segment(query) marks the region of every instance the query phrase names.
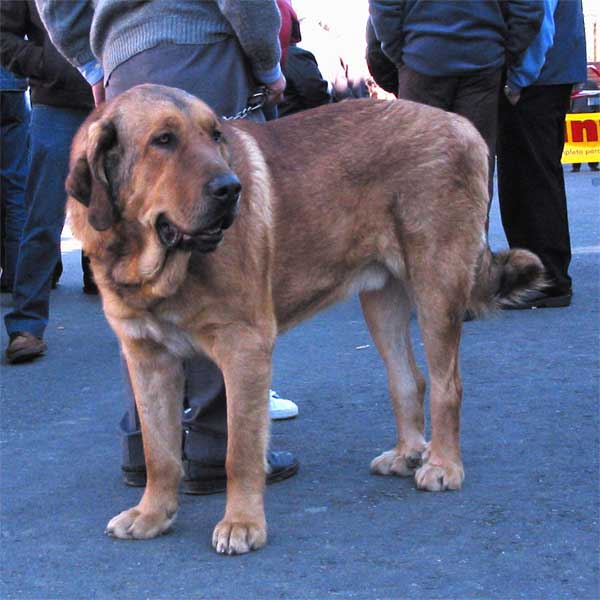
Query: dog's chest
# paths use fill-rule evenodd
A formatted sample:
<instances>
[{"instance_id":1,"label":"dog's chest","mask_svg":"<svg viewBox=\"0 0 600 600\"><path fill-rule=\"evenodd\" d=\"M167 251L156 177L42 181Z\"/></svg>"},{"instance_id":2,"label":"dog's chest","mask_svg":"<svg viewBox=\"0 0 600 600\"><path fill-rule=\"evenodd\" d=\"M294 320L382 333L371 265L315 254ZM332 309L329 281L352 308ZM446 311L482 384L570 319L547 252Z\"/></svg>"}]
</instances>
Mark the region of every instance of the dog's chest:
<instances>
[{"instance_id":1,"label":"dog's chest","mask_svg":"<svg viewBox=\"0 0 600 600\"><path fill-rule=\"evenodd\" d=\"M158 316L148 312L135 318L124 319L120 321L119 326L124 334L134 339L150 339L166 347L170 353L183 358L191 356L198 351L194 343L193 336L179 326L180 318L177 314L164 313Z\"/></svg>"}]
</instances>

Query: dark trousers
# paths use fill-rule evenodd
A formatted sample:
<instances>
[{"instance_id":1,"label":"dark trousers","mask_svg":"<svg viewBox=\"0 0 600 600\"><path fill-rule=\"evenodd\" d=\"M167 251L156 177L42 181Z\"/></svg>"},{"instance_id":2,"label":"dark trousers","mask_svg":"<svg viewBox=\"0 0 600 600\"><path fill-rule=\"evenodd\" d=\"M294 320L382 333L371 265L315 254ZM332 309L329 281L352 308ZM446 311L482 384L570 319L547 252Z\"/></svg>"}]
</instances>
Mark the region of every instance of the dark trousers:
<instances>
[{"instance_id":1,"label":"dark trousers","mask_svg":"<svg viewBox=\"0 0 600 600\"><path fill-rule=\"evenodd\" d=\"M432 106L464 116L475 126L488 146L489 158L489 188L491 200L493 184L493 166L496 144L498 99L502 75L502 69L487 70L463 76L443 77L432 77L417 72L404 65L398 68L398 97Z\"/></svg>"},{"instance_id":2,"label":"dark trousers","mask_svg":"<svg viewBox=\"0 0 600 600\"><path fill-rule=\"evenodd\" d=\"M256 89L256 84L246 66L245 59L237 40L229 39L218 43L202 45L180 45L164 44L137 54L117 67L110 75L106 89L107 99L111 99L138 84L151 83L178 87L202 99L220 115L232 116L246 106L247 98ZM209 465L224 465L227 441L227 418L225 388L222 374L216 365L204 355L185 361L185 399L182 407L183 439L183 458ZM126 411L120 423L123 436L123 467L132 471L144 467L142 437L133 394L126 371ZM252 120L265 120L260 110L252 113ZM186 460L184 466L188 475L192 472L192 465Z\"/></svg>"},{"instance_id":3,"label":"dark trousers","mask_svg":"<svg viewBox=\"0 0 600 600\"><path fill-rule=\"evenodd\" d=\"M0 283L3 291L12 291L14 282L19 246L26 217L25 194L28 160L28 146L30 110L24 91L2 91L0 95L1 129L1 172L1 231L0 264L2 271Z\"/></svg>"},{"instance_id":4,"label":"dark trousers","mask_svg":"<svg viewBox=\"0 0 600 600\"><path fill-rule=\"evenodd\" d=\"M564 179L561 158L564 142L564 129L565 115L569 107L571 84L560 85L532 86L524 89L516 106L512 106L503 96L499 100L499 127L497 151L499 200L503 225L510 246L529 249L540 257L546 269L553 291L559 294L569 292L571 288L571 279L567 273L571 258L571 250Z\"/></svg>"}]
</instances>

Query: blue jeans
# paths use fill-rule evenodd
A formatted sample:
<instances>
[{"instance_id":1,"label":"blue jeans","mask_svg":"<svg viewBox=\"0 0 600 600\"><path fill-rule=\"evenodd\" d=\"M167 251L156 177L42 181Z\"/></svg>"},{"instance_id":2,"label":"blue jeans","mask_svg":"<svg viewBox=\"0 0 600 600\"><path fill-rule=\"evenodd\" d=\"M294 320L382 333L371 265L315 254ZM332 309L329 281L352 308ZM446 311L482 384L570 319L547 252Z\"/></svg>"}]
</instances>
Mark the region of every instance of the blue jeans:
<instances>
[{"instance_id":1,"label":"blue jeans","mask_svg":"<svg viewBox=\"0 0 600 600\"><path fill-rule=\"evenodd\" d=\"M1 219L2 254L1 263L2 269L1 286L4 291L12 291L20 241L26 217L25 198L25 188L27 173L27 155L30 109L24 91L2 91L1 96Z\"/></svg>"},{"instance_id":2,"label":"blue jeans","mask_svg":"<svg viewBox=\"0 0 600 600\"><path fill-rule=\"evenodd\" d=\"M61 108L38 104L32 107L30 130L29 173L26 186L25 203L28 211L20 246L14 285L14 309L5 316L5 323L8 334L24 331L42 338L48 322L51 277L60 255L60 240L65 217L66 194L65 181L68 171L70 145L76 132L88 114L86 110Z\"/></svg>"}]
</instances>

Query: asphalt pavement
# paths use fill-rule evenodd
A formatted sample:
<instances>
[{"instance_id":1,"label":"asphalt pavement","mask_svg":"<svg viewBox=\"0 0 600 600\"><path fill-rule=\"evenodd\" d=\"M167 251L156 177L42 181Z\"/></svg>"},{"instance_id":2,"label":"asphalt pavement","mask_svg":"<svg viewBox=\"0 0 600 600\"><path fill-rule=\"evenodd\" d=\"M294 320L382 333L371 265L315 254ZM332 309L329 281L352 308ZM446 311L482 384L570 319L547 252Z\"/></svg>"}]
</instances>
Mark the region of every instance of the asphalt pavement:
<instances>
[{"instance_id":1,"label":"asphalt pavement","mask_svg":"<svg viewBox=\"0 0 600 600\"><path fill-rule=\"evenodd\" d=\"M463 382L462 443L466 480L461 491L436 494L417 491L411 479L377 477L369 474L369 460L394 444L395 432L382 364L370 339L356 298L334 307L280 338L274 357L274 388L300 405L299 418L273 424L272 446L294 451L302 465L297 477L269 487L266 499L270 541L265 549L239 557L217 556L210 544L212 528L222 515L225 496L182 497L178 520L171 533L150 541L119 541L102 534L111 516L137 502L141 492L121 483L117 422L122 412L121 379L117 343L103 316L99 299L82 294L78 249L71 239L64 239L65 273L52 297L47 356L29 365L1 365L1 515L1 598L6 599L341 599L594 599L599 597L599 350L600 176L584 168L580 174L566 173L572 234L574 297L570 308L502 312L489 319L465 323L461 355ZM494 250L506 246L494 202L490 238ZM425 366L423 350L415 327L415 344L419 365ZM3 295L2 313L9 308L9 296ZM7 340L3 326L0 341L4 350Z\"/></svg>"}]
</instances>

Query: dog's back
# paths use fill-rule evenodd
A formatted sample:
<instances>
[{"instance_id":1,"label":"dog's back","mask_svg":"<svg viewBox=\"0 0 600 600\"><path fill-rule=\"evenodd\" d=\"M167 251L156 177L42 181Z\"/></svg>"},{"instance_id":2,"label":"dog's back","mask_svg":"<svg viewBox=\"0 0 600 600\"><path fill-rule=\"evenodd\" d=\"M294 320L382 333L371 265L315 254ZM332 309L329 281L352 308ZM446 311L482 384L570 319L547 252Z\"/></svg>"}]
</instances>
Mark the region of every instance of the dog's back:
<instances>
[{"instance_id":1,"label":"dog's back","mask_svg":"<svg viewBox=\"0 0 600 600\"><path fill-rule=\"evenodd\" d=\"M501 299L537 285L541 267L535 256L520 253L519 267L510 273L528 272L526 277L511 276L509 286L500 265L511 265L510 255L495 261L486 244L486 224L488 204L488 161L486 145L477 131L464 117L408 101L359 100L326 106L262 125L242 122L232 125L252 141L252 147L244 146L244 161L261 165L269 182L274 235L273 289L280 327L284 329L351 292L383 286L389 274L408 283L410 271L420 270L432 277L459 276L468 295L469 309L478 315L494 307ZM340 285L340 272L346 273L345 285ZM421 284L413 278L410 284Z\"/></svg>"}]
</instances>

